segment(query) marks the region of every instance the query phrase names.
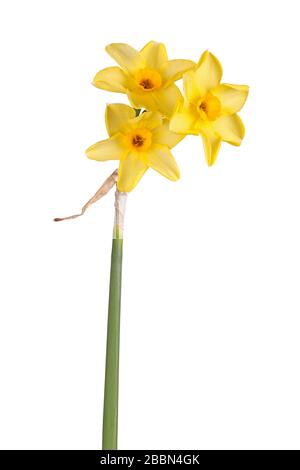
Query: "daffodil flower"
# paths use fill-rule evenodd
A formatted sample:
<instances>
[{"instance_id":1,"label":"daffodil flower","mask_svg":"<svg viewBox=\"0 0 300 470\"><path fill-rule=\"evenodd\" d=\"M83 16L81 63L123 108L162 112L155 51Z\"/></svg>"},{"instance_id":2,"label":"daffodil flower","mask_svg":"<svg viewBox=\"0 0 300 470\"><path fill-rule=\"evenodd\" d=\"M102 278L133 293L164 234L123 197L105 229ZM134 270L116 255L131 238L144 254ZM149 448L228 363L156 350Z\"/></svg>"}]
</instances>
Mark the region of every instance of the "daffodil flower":
<instances>
[{"instance_id":1,"label":"daffodil flower","mask_svg":"<svg viewBox=\"0 0 300 470\"><path fill-rule=\"evenodd\" d=\"M145 112L137 117L134 109L124 104L112 104L107 106L106 111L106 126L110 138L99 142L88 148L86 152L88 158L99 161L114 160L120 160L118 175L117 187L120 192L130 192L136 185L149 167L155 170L170 180L176 181L180 175L179 170L174 158L171 153L170 149L183 139L183 135L177 134L169 130L168 121L161 116L158 112Z\"/></svg>"},{"instance_id":2,"label":"daffodil flower","mask_svg":"<svg viewBox=\"0 0 300 470\"><path fill-rule=\"evenodd\" d=\"M168 60L166 49L164 44L150 41L140 52L127 44L119 43L110 44L106 48L107 53L118 63L120 67L110 67L98 72L93 80L93 84L97 87L105 90L127 94L132 105L136 108L144 108L151 111L159 111L165 116L170 117L173 113L178 103L182 98L181 94L174 82L182 77L184 73L196 65L193 61L187 60Z\"/></svg>"},{"instance_id":3,"label":"daffodil flower","mask_svg":"<svg viewBox=\"0 0 300 470\"><path fill-rule=\"evenodd\" d=\"M240 145L245 134L244 126L240 117L236 114L243 106L247 98L248 92L248 86L242 85L220 84L222 76L222 66L214 55L206 51L201 57L197 67L193 70L188 71L183 78L183 82L185 98L183 102L179 104L170 122L170 129L176 132L187 134L202 135L206 159L209 166L213 165L217 157L221 142L224 141L236 146Z\"/></svg>"}]
</instances>

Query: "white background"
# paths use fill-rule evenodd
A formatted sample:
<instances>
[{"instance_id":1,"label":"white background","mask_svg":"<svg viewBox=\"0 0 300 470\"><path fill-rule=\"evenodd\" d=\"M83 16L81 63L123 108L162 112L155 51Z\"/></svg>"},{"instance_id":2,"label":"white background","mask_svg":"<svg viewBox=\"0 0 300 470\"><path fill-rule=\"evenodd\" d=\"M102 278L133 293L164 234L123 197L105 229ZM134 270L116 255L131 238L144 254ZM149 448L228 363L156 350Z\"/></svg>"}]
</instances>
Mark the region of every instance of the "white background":
<instances>
[{"instance_id":1,"label":"white background","mask_svg":"<svg viewBox=\"0 0 300 470\"><path fill-rule=\"evenodd\" d=\"M76 221L54 224L51 219L77 211L115 167L114 163L89 162L83 151L96 141L106 137L103 115L106 102L126 102L126 97L96 89L89 84L97 70L114 64L103 49L109 42L126 42L140 49L151 38L166 43L170 58L197 59L207 47L221 59L225 82L250 84L250 96L241 114L246 126L246 137L240 149L223 144L215 167L207 168L200 137L187 137L173 152L181 169L181 181L172 183L150 170L129 197L125 231L121 347L119 448L124 449L300 449L300 383L299 204L300 200L299 109L299 18L297 1L158 1L14 1L1 1L0 22L1 48L0 102L1 124L1 200L0 443L1 449L95 449L100 448L108 288L113 212L113 192Z\"/></svg>"}]
</instances>

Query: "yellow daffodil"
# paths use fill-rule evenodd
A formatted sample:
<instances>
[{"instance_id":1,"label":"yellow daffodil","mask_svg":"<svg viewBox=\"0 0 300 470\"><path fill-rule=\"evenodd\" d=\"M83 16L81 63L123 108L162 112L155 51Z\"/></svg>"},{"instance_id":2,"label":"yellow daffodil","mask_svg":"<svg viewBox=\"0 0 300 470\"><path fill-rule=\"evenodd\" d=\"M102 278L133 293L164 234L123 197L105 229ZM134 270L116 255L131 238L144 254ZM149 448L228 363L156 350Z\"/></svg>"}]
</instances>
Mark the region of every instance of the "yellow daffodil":
<instances>
[{"instance_id":1,"label":"yellow daffodil","mask_svg":"<svg viewBox=\"0 0 300 470\"><path fill-rule=\"evenodd\" d=\"M120 160L117 185L120 192L129 192L134 188L148 168L150 167L157 171L170 180L176 181L180 175L178 167L170 151L176 144L182 140L184 136L174 133L169 130L168 121L161 116L158 112L145 112L137 117L134 109L124 104L112 104L107 106L106 111L106 126L110 138L99 142L88 148L86 152L88 158L99 161L116 160Z\"/></svg>"},{"instance_id":2,"label":"yellow daffodil","mask_svg":"<svg viewBox=\"0 0 300 470\"><path fill-rule=\"evenodd\" d=\"M220 84L222 76L222 66L214 55L206 51L201 57L199 62L196 68L187 72L183 78L184 91L185 97L184 102L180 102L170 122L170 129L178 133L201 135L203 140L205 154L208 165L213 165L216 160L222 140L236 146L240 145L244 136L244 126L240 117L236 114L243 106L246 100L248 93L248 86L242 85Z\"/></svg>"},{"instance_id":3,"label":"yellow daffodil","mask_svg":"<svg viewBox=\"0 0 300 470\"><path fill-rule=\"evenodd\" d=\"M188 60L168 60L166 49L164 44L150 41L140 52L127 44L119 43L110 44L106 48L107 53L118 63L120 67L110 67L98 72L93 80L93 84L97 87L105 90L127 94L132 105L136 108L144 108L151 111L159 111L165 116L170 117L173 113L178 103L182 98L181 94L174 82L182 77L183 73L194 67L197 64Z\"/></svg>"}]
</instances>

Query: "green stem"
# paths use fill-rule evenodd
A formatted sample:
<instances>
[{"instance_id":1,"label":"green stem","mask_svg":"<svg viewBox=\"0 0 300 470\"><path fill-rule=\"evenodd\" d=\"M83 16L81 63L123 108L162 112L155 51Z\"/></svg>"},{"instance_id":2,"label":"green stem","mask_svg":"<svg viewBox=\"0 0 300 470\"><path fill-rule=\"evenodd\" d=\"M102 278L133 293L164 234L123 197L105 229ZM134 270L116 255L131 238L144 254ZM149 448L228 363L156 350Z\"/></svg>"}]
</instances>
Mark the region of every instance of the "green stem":
<instances>
[{"instance_id":1,"label":"green stem","mask_svg":"<svg viewBox=\"0 0 300 470\"><path fill-rule=\"evenodd\" d=\"M119 377L119 354L120 332L120 316L121 294L122 261L123 243L122 232L124 212L125 208L126 194L120 193L116 189L115 215L114 236L112 244L110 281L108 316L107 333L106 358L105 381L104 398L103 421L102 450L117 450L118 428L118 399Z\"/></svg>"}]
</instances>

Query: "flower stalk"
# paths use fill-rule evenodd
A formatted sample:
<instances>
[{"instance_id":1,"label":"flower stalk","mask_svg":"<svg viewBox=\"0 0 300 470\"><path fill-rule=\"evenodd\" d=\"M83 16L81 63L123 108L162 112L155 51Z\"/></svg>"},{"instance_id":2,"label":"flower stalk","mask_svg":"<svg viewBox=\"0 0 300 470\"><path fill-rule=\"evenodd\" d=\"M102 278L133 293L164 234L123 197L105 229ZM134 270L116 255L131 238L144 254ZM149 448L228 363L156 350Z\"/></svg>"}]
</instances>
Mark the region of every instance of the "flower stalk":
<instances>
[{"instance_id":1,"label":"flower stalk","mask_svg":"<svg viewBox=\"0 0 300 470\"><path fill-rule=\"evenodd\" d=\"M115 218L113 234L111 260L109 299L107 331L106 360L104 396L103 419L102 450L116 450L118 439L118 401L119 379L119 361L120 327L121 293L122 267L123 243L123 225L127 194L119 192L116 188L115 199Z\"/></svg>"}]
</instances>

